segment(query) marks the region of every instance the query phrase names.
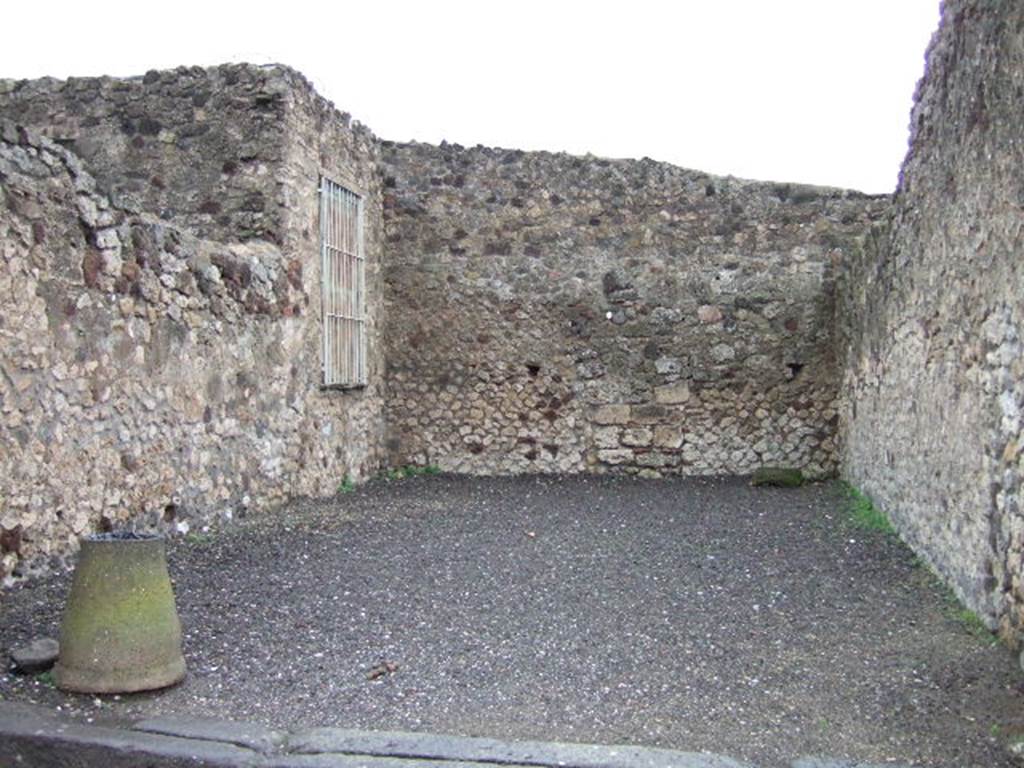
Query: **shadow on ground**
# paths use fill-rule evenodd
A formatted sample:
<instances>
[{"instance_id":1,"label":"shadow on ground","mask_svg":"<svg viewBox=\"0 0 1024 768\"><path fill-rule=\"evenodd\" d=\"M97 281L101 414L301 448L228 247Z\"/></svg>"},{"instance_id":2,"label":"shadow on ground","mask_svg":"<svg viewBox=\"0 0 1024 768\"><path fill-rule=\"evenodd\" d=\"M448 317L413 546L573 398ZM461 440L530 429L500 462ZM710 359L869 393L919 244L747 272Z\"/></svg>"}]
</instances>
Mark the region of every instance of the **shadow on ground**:
<instances>
[{"instance_id":1,"label":"shadow on ground","mask_svg":"<svg viewBox=\"0 0 1024 768\"><path fill-rule=\"evenodd\" d=\"M962 621L949 597L896 539L850 526L839 486L826 484L795 489L752 488L742 479L640 481L606 477L472 478L442 476L375 482L328 500L293 503L276 515L251 517L233 531L169 545L170 564L185 632L189 675L184 684L162 693L99 699L59 693L43 678L0 676L0 697L55 706L100 722L174 713L263 722L436 732L501 738L637 744L720 753L772 767L806 755L955 767L1014 765L1004 748L1005 735L1024 726L1024 686L1011 654ZM39 634L56 633L69 579L66 573L20 587L3 596L0 647L8 648Z\"/></svg>"}]
</instances>

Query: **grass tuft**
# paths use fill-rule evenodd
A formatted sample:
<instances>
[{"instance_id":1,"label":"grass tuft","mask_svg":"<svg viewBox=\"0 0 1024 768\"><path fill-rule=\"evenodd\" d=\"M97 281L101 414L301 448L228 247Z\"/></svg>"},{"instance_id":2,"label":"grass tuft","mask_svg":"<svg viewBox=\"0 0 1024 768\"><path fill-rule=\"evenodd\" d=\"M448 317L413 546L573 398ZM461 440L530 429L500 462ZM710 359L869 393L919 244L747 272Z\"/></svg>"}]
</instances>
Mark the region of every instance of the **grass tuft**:
<instances>
[{"instance_id":1,"label":"grass tuft","mask_svg":"<svg viewBox=\"0 0 1024 768\"><path fill-rule=\"evenodd\" d=\"M992 634L978 615L969 609L961 607L954 612L954 617L964 626L968 633L980 638L994 639Z\"/></svg>"},{"instance_id":2,"label":"grass tuft","mask_svg":"<svg viewBox=\"0 0 1024 768\"><path fill-rule=\"evenodd\" d=\"M878 509L867 495L848 483L844 483L847 500L847 510L850 521L856 528L867 531L875 531L891 536L895 536L897 532L885 513Z\"/></svg>"},{"instance_id":3,"label":"grass tuft","mask_svg":"<svg viewBox=\"0 0 1024 768\"><path fill-rule=\"evenodd\" d=\"M920 576L918 581L921 585L935 590L939 595L942 601L942 612L947 618L960 624L968 635L988 645L993 646L999 644L999 638L987 627L982 619L974 612L961 603L955 592L936 572L927 561L915 555L912 561Z\"/></svg>"},{"instance_id":4,"label":"grass tuft","mask_svg":"<svg viewBox=\"0 0 1024 768\"><path fill-rule=\"evenodd\" d=\"M435 465L427 465L419 466L410 465L400 467L387 469L378 476L385 481L401 480L405 478L426 475L436 475L441 473L440 468Z\"/></svg>"},{"instance_id":5,"label":"grass tuft","mask_svg":"<svg viewBox=\"0 0 1024 768\"><path fill-rule=\"evenodd\" d=\"M959 623L969 636L993 646L998 644L999 639L985 624L983 620L973 611L963 605L952 590L941 584L944 593L945 607L945 614L951 619Z\"/></svg>"}]
</instances>

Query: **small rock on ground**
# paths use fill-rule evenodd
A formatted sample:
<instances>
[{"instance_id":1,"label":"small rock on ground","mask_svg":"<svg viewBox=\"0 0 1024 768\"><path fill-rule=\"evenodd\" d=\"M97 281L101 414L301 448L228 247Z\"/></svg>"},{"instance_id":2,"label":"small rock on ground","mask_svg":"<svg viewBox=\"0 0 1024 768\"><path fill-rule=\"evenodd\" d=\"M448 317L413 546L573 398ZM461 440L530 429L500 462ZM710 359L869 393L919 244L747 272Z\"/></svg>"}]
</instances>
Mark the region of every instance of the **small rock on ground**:
<instances>
[{"instance_id":1,"label":"small rock on ground","mask_svg":"<svg viewBox=\"0 0 1024 768\"><path fill-rule=\"evenodd\" d=\"M59 655L59 642L49 637L42 637L34 640L26 645L15 648L10 653L13 671L23 674L32 674L46 671L56 663Z\"/></svg>"}]
</instances>

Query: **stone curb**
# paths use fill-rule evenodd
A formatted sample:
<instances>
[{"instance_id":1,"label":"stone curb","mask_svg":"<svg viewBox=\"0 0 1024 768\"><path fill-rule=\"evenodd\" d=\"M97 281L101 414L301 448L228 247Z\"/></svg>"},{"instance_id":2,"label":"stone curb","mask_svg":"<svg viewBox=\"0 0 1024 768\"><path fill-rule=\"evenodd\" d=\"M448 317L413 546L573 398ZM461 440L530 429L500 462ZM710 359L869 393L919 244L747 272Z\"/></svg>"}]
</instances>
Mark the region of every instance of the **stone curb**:
<instances>
[{"instance_id":1,"label":"stone curb","mask_svg":"<svg viewBox=\"0 0 1024 768\"><path fill-rule=\"evenodd\" d=\"M236 768L487 768L498 766L518 768L754 768L723 756L635 746L613 746L543 742L519 742L418 733L362 731L332 728L299 729L288 732L254 724L191 718L157 718L122 727L83 724L46 708L0 701L0 765L22 765L37 768L74 768L101 765L105 768L133 768L143 764L152 768L194 768L201 766ZM792 768L881 768L853 762L803 757L792 764Z\"/></svg>"},{"instance_id":2,"label":"stone curb","mask_svg":"<svg viewBox=\"0 0 1024 768\"><path fill-rule=\"evenodd\" d=\"M511 742L491 739L394 732L371 732L329 728L316 728L295 733L288 739L289 751L298 754L368 754L402 759L453 760L458 762L510 766L536 766L544 768L751 768L728 758L705 754L631 746L611 746L542 742Z\"/></svg>"}]
</instances>

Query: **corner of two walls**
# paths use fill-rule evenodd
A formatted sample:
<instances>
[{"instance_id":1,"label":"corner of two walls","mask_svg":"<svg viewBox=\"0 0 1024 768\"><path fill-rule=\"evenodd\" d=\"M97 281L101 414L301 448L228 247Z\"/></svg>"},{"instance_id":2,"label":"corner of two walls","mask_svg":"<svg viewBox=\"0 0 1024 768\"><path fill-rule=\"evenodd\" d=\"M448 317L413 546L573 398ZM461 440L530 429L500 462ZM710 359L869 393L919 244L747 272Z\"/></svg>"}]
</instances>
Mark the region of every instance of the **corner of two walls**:
<instances>
[{"instance_id":1,"label":"corner of two walls","mask_svg":"<svg viewBox=\"0 0 1024 768\"><path fill-rule=\"evenodd\" d=\"M499 149L387 144L384 153L387 272L388 447L394 463L433 463L450 470L486 474L537 472L622 472L647 476L749 473L761 465L797 466L818 477L836 471L838 364L832 327L835 270L889 201L838 190L720 178L648 160L614 160Z\"/></svg>"},{"instance_id":2,"label":"corner of two walls","mask_svg":"<svg viewBox=\"0 0 1024 768\"><path fill-rule=\"evenodd\" d=\"M1022 140L1024 75L1024 8L1019 3L946 0L941 27L928 50L926 76L919 86L912 118L912 140L889 223L873 231L862 254L850 264L840 292L839 322L848 341L843 388L843 474L887 512L903 537L953 587L959 597L1015 647L1024 633L1024 527L1020 491L1024 467L1022 416L1024 407L1024 268L1024 144Z\"/></svg>"},{"instance_id":3,"label":"corner of two walls","mask_svg":"<svg viewBox=\"0 0 1024 768\"><path fill-rule=\"evenodd\" d=\"M319 454L309 474L306 493L324 495L334 492L344 479L363 480L375 474L385 462L384 437L384 402L386 387L385 345L383 336L385 303L383 214L379 140L366 126L354 121L314 91L312 85L296 71L281 67L276 74L288 84L280 88L289 98L285 127L286 151L279 178L286 223L285 251L305 254L304 288L310 299L308 322L303 323L303 359L295 361L317 382L307 388L307 421L299 432ZM322 174L361 196L364 207L363 229L366 285L367 386L345 390L320 390L322 350L321 276L319 246L319 182Z\"/></svg>"}]
</instances>

